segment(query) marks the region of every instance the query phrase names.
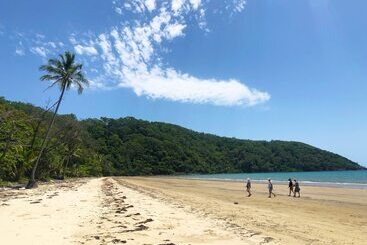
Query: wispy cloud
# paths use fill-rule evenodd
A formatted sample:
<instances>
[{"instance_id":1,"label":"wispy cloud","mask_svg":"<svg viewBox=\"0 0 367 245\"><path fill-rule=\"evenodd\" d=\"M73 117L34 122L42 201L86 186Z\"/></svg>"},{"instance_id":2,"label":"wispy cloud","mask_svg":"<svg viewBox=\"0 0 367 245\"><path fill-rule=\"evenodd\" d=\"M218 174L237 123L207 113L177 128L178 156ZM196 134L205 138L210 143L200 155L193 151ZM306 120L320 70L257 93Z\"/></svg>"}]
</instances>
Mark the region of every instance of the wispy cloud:
<instances>
[{"instance_id":1,"label":"wispy cloud","mask_svg":"<svg viewBox=\"0 0 367 245\"><path fill-rule=\"evenodd\" d=\"M159 50L166 43L184 35L188 24L187 18L193 13L199 18L204 18L206 10L200 0L175 0L159 5L155 3L155 9L148 7L147 1L130 0L129 5L114 3L125 11L142 14L147 11L156 13L145 21L132 21L119 27L112 27L110 32L101 34L91 42L96 43L101 52L103 63L103 68L108 76L113 77L117 83L108 85L130 88L139 96L145 96L150 98L193 103L206 103L225 106L242 105L252 106L270 100L270 94L250 88L241 82L235 79L221 80L200 78L180 71L167 65L163 65L160 61ZM234 12L241 12L244 6L245 1L235 1L233 4Z\"/></svg>"},{"instance_id":2,"label":"wispy cloud","mask_svg":"<svg viewBox=\"0 0 367 245\"><path fill-rule=\"evenodd\" d=\"M23 44L23 42L21 41L19 41L17 46L15 50L15 54L19 56L24 56L25 54L25 50Z\"/></svg>"},{"instance_id":3,"label":"wispy cloud","mask_svg":"<svg viewBox=\"0 0 367 245\"><path fill-rule=\"evenodd\" d=\"M233 8L234 12L242 12L244 9L246 4L246 0L232 0L234 3Z\"/></svg>"},{"instance_id":4,"label":"wispy cloud","mask_svg":"<svg viewBox=\"0 0 367 245\"><path fill-rule=\"evenodd\" d=\"M21 47L16 47L15 54L20 56L24 56L25 54L25 50Z\"/></svg>"},{"instance_id":5,"label":"wispy cloud","mask_svg":"<svg viewBox=\"0 0 367 245\"><path fill-rule=\"evenodd\" d=\"M59 53L60 49L64 48L65 44L60 41L53 41L47 40L47 38L44 34L38 33L22 32L16 31L14 32L8 32L6 36L12 43L15 43L14 51L15 55L20 56L24 56L28 54L31 54L39 56L44 59L51 55L55 55L55 54Z\"/></svg>"},{"instance_id":6,"label":"wispy cloud","mask_svg":"<svg viewBox=\"0 0 367 245\"><path fill-rule=\"evenodd\" d=\"M190 0L190 2L194 10L197 10L201 4L201 0Z\"/></svg>"},{"instance_id":7,"label":"wispy cloud","mask_svg":"<svg viewBox=\"0 0 367 245\"><path fill-rule=\"evenodd\" d=\"M237 79L202 78L189 74L164 63L161 55L167 43L171 42L178 38L183 38L186 34L186 30L196 23L199 28L209 31L206 19L209 3L205 0L167 0L163 1L147 0L133 0L127 1L113 0L113 10L123 17L125 12L128 13L129 19L116 26L111 26L109 31L103 33L71 34L68 40L76 52L84 60L92 78L91 87L95 89L130 88L139 96L143 96L154 99L162 99L190 103L206 103L215 105L226 106L242 105L251 106L268 101L271 96L267 93L247 86ZM45 45L35 45L29 51L45 58L55 48L61 48L58 41L46 42L41 34L36 37ZM245 6L245 0L233 0L229 2L224 0L226 11L232 11L232 14L241 12ZM97 75L93 76L98 71Z\"/></svg>"},{"instance_id":8,"label":"wispy cloud","mask_svg":"<svg viewBox=\"0 0 367 245\"><path fill-rule=\"evenodd\" d=\"M150 11L152 11L156 8L156 4L155 0L145 0L145 4L146 8Z\"/></svg>"},{"instance_id":9,"label":"wispy cloud","mask_svg":"<svg viewBox=\"0 0 367 245\"><path fill-rule=\"evenodd\" d=\"M31 47L30 50L32 53L40 56L44 58L48 57L47 56L48 50L44 47Z\"/></svg>"},{"instance_id":10,"label":"wispy cloud","mask_svg":"<svg viewBox=\"0 0 367 245\"><path fill-rule=\"evenodd\" d=\"M92 46L83 46L79 44L74 47L76 53L80 55L86 55L90 56L97 55L98 53L97 49Z\"/></svg>"}]
</instances>

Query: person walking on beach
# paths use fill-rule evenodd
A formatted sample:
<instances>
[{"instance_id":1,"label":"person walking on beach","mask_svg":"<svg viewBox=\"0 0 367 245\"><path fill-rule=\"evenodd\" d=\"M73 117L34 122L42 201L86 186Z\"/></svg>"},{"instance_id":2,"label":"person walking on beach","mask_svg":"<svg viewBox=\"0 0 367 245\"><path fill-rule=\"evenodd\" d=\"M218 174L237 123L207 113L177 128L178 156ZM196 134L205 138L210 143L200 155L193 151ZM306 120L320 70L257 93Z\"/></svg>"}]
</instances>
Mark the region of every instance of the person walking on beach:
<instances>
[{"instance_id":1,"label":"person walking on beach","mask_svg":"<svg viewBox=\"0 0 367 245\"><path fill-rule=\"evenodd\" d=\"M248 196L246 197L250 197L252 195L251 192L251 181L248 177L247 179L246 186L246 191L248 192Z\"/></svg>"},{"instance_id":2,"label":"person walking on beach","mask_svg":"<svg viewBox=\"0 0 367 245\"><path fill-rule=\"evenodd\" d=\"M300 198L300 187L298 182L295 178L294 183L295 188L294 191L294 197L296 197L297 192L298 194L298 198Z\"/></svg>"},{"instance_id":3,"label":"person walking on beach","mask_svg":"<svg viewBox=\"0 0 367 245\"><path fill-rule=\"evenodd\" d=\"M289 195L287 196L291 196L292 192L294 195L294 187L293 182L291 178L288 179L289 183Z\"/></svg>"},{"instance_id":4,"label":"person walking on beach","mask_svg":"<svg viewBox=\"0 0 367 245\"><path fill-rule=\"evenodd\" d=\"M270 199L272 194L274 197L276 196L273 192L273 184L270 178L268 180L268 184L269 196L268 196Z\"/></svg>"}]
</instances>

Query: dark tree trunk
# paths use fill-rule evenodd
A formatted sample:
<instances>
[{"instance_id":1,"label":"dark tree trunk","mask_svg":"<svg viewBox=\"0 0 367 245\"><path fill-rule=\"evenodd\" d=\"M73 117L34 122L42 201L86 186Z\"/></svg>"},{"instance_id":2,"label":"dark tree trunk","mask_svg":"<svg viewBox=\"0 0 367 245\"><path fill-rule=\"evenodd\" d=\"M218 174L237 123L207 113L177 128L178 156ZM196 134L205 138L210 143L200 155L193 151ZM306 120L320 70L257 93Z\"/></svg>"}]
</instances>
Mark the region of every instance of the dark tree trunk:
<instances>
[{"instance_id":1,"label":"dark tree trunk","mask_svg":"<svg viewBox=\"0 0 367 245\"><path fill-rule=\"evenodd\" d=\"M67 169L67 168L69 165L71 158L71 154L69 153L67 157L67 159L63 169L63 173L62 174L64 178L66 174L65 173Z\"/></svg>"},{"instance_id":2,"label":"dark tree trunk","mask_svg":"<svg viewBox=\"0 0 367 245\"><path fill-rule=\"evenodd\" d=\"M56 103L49 107L47 108L46 106L46 110L42 113L41 117L37 123L37 124L33 131L33 135L30 144L29 144L30 146L27 153L25 160L26 162L30 161L30 157L32 152L33 151L36 139L41 126L41 125L45 118L47 113L59 102L56 102Z\"/></svg>"},{"instance_id":3,"label":"dark tree trunk","mask_svg":"<svg viewBox=\"0 0 367 245\"><path fill-rule=\"evenodd\" d=\"M51 121L46 132L46 134L41 146L41 150L40 151L37 159L32 169L30 179L26 187L27 189L32 188L37 186L36 183L35 177L38 166L43 153L45 149L46 144L48 140L50 132L55 120L59 107L63 98L66 87L64 86L60 95L56 108Z\"/></svg>"}]
</instances>

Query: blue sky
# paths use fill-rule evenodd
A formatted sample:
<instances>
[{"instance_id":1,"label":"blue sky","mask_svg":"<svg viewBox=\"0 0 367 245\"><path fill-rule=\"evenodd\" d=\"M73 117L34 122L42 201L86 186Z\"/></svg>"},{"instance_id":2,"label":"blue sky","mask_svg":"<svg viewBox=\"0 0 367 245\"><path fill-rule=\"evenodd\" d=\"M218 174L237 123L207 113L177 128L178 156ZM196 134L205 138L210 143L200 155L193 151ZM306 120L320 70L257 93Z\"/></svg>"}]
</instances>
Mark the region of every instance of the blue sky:
<instances>
[{"instance_id":1,"label":"blue sky","mask_svg":"<svg viewBox=\"0 0 367 245\"><path fill-rule=\"evenodd\" d=\"M39 81L40 73L37 68L48 59L66 50L74 50L79 61L84 63L87 76L91 81L90 87L79 97L75 91L69 92L61 108L61 113L75 113L79 118L96 117L117 117L132 116L147 120L173 123L196 130L224 136L258 140L268 140L275 139L300 141L338 153L362 164L367 163L367 96L367 17L365 13L367 2L363 0L346 1L340 0L211 0L135 0L125 1L69 0L59 1L39 0L28 1L1 0L0 5L0 95L12 100L18 100L44 106L48 100L55 101L58 91L54 89L44 91L48 84Z\"/></svg>"}]
</instances>

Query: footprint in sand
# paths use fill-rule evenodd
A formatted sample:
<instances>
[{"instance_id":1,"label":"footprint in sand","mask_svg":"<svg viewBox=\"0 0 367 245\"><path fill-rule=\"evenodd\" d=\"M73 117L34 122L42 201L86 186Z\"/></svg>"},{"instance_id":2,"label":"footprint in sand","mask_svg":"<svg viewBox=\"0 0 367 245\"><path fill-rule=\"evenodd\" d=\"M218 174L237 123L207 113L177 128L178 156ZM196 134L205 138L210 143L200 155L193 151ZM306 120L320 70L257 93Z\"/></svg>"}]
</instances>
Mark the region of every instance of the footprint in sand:
<instances>
[{"instance_id":1,"label":"footprint in sand","mask_svg":"<svg viewBox=\"0 0 367 245\"><path fill-rule=\"evenodd\" d=\"M37 199L39 200L31 201L30 204L36 204L41 203L42 199Z\"/></svg>"},{"instance_id":2,"label":"footprint in sand","mask_svg":"<svg viewBox=\"0 0 367 245\"><path fill-rule=\"evenodd\" d=\"M128 243L124 240L122 240L120 239L114 238L111 242L114 244L124 243Z\"/></svg>"},{"instance_id":3,"label":"footprint in sand","mask_svg":"<svg viewBox=\"0 0 367 245\"><path fill-rule=\"evenodd\" d=\"M145 219L147 220L143 221L136 223L136 225L139 224L145 224L151 222L153 222L153 219L149 218L150 219Z\"/></svg>"}]
</instances>

